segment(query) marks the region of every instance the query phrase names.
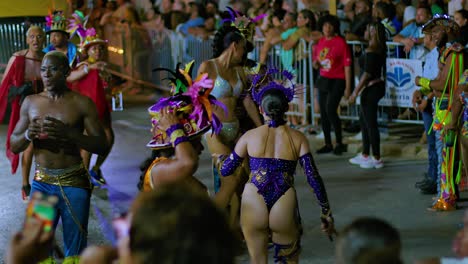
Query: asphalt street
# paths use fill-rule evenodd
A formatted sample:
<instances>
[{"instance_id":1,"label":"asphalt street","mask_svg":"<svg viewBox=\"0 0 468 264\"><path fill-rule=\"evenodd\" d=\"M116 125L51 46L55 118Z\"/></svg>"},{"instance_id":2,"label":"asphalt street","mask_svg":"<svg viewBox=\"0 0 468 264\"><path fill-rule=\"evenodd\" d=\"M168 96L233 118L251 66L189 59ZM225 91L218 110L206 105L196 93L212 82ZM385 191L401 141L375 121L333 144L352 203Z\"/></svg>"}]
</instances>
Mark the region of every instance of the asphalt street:
<instances>
[{"instance_id":1,"label":"asphalt street","mask_svg":"<svg viewBox=\"0 0 468 264\"><path fill-rule=\"evenodd\" d=\"M447 213L437 213L426 210L432 201L431 196L419 194L413 184L420 179L428 164L424 159L396 157L385 157L385 168L366 170L350 164L346 161L356 153L346 153L342 156L327 155L321 156L314 155L320 171L325 183L338 231L358 216L375 216L385 219L400 231L403 243L403 255L405 263L411 263L416 259L431 256L451 256L451 246L452 240L462 220L463 209ZM150 124L148 115L144 106L137 106L113 113L113 124L116 135L115 145L102 170L109 184L107 188L93 192L89 229L89 244L105 244L112 243L112 232L108 221L120 212L124 212L137 192L136 186L140 174L139 164L151 153L145 146L150 137ZM296 178L296 185L304 230L302 245L301 263L334 263L334 242L330 242L327 237L320 232L319 209L315 197L299 166ZM4 155L6 125L0 125L0 132L0 192L0 246L2 259L11 234L21 228L26 205L22 202L20 194L21 180L20 174L11 175L9 162ZM204 150L196 176L211 188L212 184L210 169L211 164L209 152ZM315 149L321 147L316 140L311 140L311 146ZM240 259L239 263L249 263L245 253ZM60 228L56 235L60 244L61 233Z\"/></svg>"}]
</instances>

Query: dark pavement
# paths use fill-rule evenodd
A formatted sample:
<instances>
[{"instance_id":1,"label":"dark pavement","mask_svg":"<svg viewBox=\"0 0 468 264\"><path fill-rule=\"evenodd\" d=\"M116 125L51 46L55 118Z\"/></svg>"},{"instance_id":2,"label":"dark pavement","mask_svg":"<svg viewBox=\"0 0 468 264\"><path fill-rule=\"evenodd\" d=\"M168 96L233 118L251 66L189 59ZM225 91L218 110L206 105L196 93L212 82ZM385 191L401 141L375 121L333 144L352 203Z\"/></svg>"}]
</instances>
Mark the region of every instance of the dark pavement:
<instances>
[{"instance_id":1,"label":"dark pavement","mask_svg":"<svg viewBox=\"0 0 468 264\"><path fill-rule=\"evenodd\" d=\"M425 210L431 204L431 196L420 194L414 187L414 183L420 180L426 168L426 162L423 155L408 155L408 146L412 146L420 152L423 147L417 144L418 139L414 138L409 141L397 140L383 142L391 151L384 154L385 167L378 170L365 170L349 164L347 160L356 153L348 153L340 157L331 155L315 156L321 174L324 179L338 231L358 216L375 216L387 220L400 231L403 242L403 254L405 263L412 263L415 259L431 256L451 256L451 242L462 220L463 210L447 213L436 213ZM109 184L108 190L96 190L93 195L89 229L89 244L97 244L110 243L111 228L108 221L115 215L126 210L131 200L137 193L136 185L140 175L139 164L151 153L145 146L150 137L149 129L151 124L145 107L137 106L126 109L122 112L114 112L113 117L116 136L115 144L108 160L103 167L103 173ZM327 237L320 232L319 209L314 195L298 165L296 185L304 230L302 245L301 263L334 263L334 242L329 242ZM21 178L19 174L11 176L9 163L4 154L6 126L2 125L0 129L0 151L3 158L0 159L0 201L0 238L1 260L11 234L20 228L23 220L25 207L20 197ZM210 167L211 163L209 154L206 149L202 155L197 177L212 188ZM311 146L315 149L321 147L321 140L311 139ZM240 263L248 263L247 255L240 257ZM356 146L349 149L356 151ZM57 236L60 240L60 230Z\"/></svg>"}]
</instances>

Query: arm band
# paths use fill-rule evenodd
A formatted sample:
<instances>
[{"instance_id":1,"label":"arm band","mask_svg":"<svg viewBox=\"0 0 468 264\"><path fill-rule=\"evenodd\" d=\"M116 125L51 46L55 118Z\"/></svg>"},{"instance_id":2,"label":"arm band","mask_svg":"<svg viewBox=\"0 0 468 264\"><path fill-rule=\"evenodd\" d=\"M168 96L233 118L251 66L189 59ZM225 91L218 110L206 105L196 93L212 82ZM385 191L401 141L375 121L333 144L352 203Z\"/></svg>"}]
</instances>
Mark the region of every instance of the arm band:
<instances>
[{"instance_id":1,"label":"arm band","mask_svg":"<svg viewBox=\"0 0 468 264\"><path fill-rule=\"evenodd\" d=\"M189 140L184 131L185 130L179 129L177 129L173 131L172 132L170 135L170 141L172 145L174 148L179 144L183 142L189 141Z\"/></svg>"},{"instance_id":2,"label":"arm band","mask_svg":"<svg viewBox=\"0 0 468 264\"><path fill-rule=\"evenodd\" d=\"M170 137L173 132L180 129L181 130L183 130L183 128L182 124L178 123L178 124L171 125L166 131L166 134Z\"/></svg>"},{"instance_id":3,"label":"arm band","mask_svg":"<svg viewBox=\"0 0 468 264\"><path fill-rule=\"evenodd\" d=\"M322 215L328 215L330 211L330 208L325 187L322 179L319 173L311 153L307 153L299 158L299 162L304 171L304 173L307 177L307 181L314 191L317 199L322 209Z\"/></svg>"},{"instance_id":4,"label":"arm band","mask_svg":"<svg viewBox=\"0 0 468 264\"><path fill-rule=\"evenodd\" d=\"M420 80L419 82L421 87L420 91L425 95L429 94L432 90L430 87L430 82L431 80L427 78L420 78Z\"/></svg>"},{"instance_id":5,"label":"arm band","mask_svg":"<svg viewBox=\"0 0 468 264\"><path fill-rule=\"evenodd\" d=\"M32 141L30 137L28 136L29 130L30 129L27 129L24 134L25 139L28 141Z\"/></svg>"},{"instance_id":6,"label":"arm band","mask_svg":"<svg viewBox=\"0 0 468 264\"><path fill-rule=\"evenodd\" d=\"M226 156L222 156L219 158L224 159L221 163L220 166L220 173L223 177L227 176L232 175L235 171L242 163L244 158L242 158L233 151L226 159Z\"/></svg>"}]
</instances>

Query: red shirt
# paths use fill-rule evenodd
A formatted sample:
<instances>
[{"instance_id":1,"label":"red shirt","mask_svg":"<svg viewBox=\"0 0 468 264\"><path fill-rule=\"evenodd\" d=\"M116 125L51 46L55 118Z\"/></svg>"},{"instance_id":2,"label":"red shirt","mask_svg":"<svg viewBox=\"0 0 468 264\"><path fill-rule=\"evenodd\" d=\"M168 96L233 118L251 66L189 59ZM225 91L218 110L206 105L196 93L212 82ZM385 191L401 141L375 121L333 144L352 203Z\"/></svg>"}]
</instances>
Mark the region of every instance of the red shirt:
<instances>
[{"instance_id":1,"label":"red shirt","mask_svg":"<svg viewBox=\"0 0 468 264\"><path fill-rule=\"evenodd\" d=\"M313 50L313 61L319 61L321 65L320 70L320 75L327 78L336 79L345 79L345 73L344 68L347 66L351 66L351 54L350 49L347 44L344 38L340 36L336 36L328 40L323 36L314 47Z\"/></svg>"}]
</instances>

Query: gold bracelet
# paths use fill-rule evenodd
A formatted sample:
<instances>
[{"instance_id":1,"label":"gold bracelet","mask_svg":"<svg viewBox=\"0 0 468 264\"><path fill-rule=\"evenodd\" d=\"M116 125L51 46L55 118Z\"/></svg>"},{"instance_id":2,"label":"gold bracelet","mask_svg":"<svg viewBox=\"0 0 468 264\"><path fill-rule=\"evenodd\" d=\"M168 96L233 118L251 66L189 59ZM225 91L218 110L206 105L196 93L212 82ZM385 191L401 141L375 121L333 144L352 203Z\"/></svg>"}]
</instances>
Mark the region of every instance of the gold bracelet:
<instances>
[{"instance_id":1,"label":"gold bracelet","mask_svg":"<svg viewBox=\"0 0 468 264\"><path fill-rule=\"evenodd\" d=\"M430 87L430 84L431 80L427 78L420 78L419 82L421 87L420 91L425 95L429 94L432 90Z\"/></svg>"}]
</instances>

